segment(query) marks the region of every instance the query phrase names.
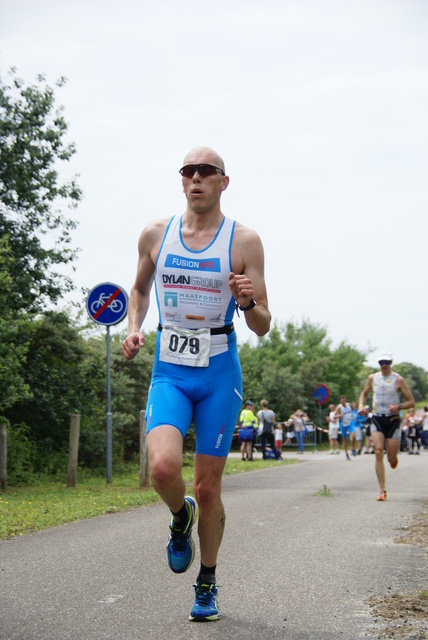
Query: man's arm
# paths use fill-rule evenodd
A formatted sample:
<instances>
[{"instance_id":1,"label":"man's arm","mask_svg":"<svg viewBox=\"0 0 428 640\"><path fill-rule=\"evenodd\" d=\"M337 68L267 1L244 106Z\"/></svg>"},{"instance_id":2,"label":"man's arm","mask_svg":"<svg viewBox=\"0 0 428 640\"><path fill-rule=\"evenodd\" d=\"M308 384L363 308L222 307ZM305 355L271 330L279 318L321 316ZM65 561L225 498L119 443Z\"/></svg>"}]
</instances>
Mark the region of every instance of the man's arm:
<instances>
[{"instance_id":1,"label":"man's arm","mask_svg":"<svg viewBox=\"0 0 428 640\"><path fill-rule=\"evenodd\" d=\"M231 254L232 272L229 276L229 286L232 294L239 305L245 309L254 299L256 306L244 313L247 326L259 336L265 335L270 330L271 315L268 308L267 294L264 276L264 253L262 243L257 233L237 223L235 230Z\"/></svg>"},{"instance_id":2,"label":"man's arm","mask_svg":"<svg viewBox=\"0 0 428 640\"><path fill-rule=\"evenodd\" d=\"M368 379L366 384L365 387L360 395L358 405L359 403L359 410L360 416L365 410L364 408L368 397L373 388L373 380L374 374L371 374Z\"/></svg>"},{"instance_id":3,"label":"man's arm","mask_svg":"<svg viewBox=\"0 0 428 640\"><path fill-rule=\"evenodd\" d=\"M141 331L141 326L147 314L150 300L150 293L153 282L155 271L155 262L165 230L165 221L161 221L147 226L140 235L138 246L138 262L136 279L130 293L128 309L128 333L127 337L122 344L122 352L127 360L133 359L138 353L140 347L144 346L144 336Z\"/></svg>"},{"instance_id":4,"label":"man's arm","mask_svg":"<svg viewBox=\"0 0 428 640\"><path fill-rule=\"evenodd\" d=\"M415 402L414 397L411 391L403 377L399 376L396 382L396 386L397 390L405 397L405 402L398 405L390 405L389 407L390 411L397 411L397 412L401 409L409 409L415 406Z\"/></svg>"}]
</instances>

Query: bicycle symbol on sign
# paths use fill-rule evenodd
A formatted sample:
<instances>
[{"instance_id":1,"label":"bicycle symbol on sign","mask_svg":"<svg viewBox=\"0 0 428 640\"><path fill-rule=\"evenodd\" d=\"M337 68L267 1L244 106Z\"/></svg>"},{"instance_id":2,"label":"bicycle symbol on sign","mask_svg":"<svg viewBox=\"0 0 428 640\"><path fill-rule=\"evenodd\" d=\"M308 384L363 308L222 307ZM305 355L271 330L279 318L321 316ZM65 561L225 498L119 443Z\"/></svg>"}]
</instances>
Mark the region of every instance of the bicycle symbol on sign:
<instances>
[{"instance_id":1,"label":"bicycle symbol on sign","mask_svg":"<svg viewBox=\"0 0 428 640\"><path fill-rule=\"evenodd\" d=\"M99 298L91 304L91 312L94 314L103 306L110 296L107 294L101 293ZM107 306L113 313L121 313L124 306L121 300L115 299Z\"/></svg>"}]
</instances>

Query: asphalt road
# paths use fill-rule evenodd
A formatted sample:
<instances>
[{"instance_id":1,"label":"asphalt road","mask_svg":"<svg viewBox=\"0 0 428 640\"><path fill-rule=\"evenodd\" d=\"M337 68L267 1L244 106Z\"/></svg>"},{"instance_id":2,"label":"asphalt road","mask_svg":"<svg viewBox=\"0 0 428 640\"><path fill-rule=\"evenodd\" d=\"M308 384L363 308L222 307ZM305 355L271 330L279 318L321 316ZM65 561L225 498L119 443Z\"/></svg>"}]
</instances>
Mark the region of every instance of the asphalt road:
<instances>
[{"instance_id":1,"label":"asphalt road","mask_svg":"<svg viewBox=\"0 0 428 640\"><path fill-rule=\"evenodd\" d=\"M426 589L426 549L394 542L422 508L428 482L428 451L419 456L401 455L397 471L387 470L388 501L376 503L378 488L374 473L374 455L363 455L347 463L342 452L339 456L308 452L299 457L300 464L272 468L223 478L223 495L228 519L217 570L221 619L217 622L200 624L187 621L193 601L193 585L199 565L199 550L188 574L176 575L169 571L166 560L169 516L165 506L161 504L66 525L0 543L0 640L167 640L219 638L229 640L284 638L295 640L347 640L376 637L370 610L364 602L369 596ZM329 497L318 495L325 488L333 494Z\"/></svg>"}]
</instances>

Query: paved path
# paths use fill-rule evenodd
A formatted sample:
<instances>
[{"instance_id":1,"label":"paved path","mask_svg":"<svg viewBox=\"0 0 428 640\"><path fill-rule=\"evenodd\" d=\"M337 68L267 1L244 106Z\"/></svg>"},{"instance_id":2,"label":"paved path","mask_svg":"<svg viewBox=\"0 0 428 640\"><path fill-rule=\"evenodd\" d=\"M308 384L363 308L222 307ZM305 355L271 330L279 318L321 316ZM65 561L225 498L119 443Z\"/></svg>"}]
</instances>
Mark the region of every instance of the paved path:
<instances>
[{"instance_id":1,"label":"paved path","mask_svg":"<svg viewBox=\"0 0 428 640\"><path fill-rule=\"evenodd\" d=\"M341 456L309 452L299 457L300 464L271 468L224 478L224 500L228 516L218 567L221 621L201 625L187 621L200 557L187 574L173 575L167 567L165 549L168 533L168 513L162 504L66 525L16 539L0 542L0 640L178 640L207 639L244 640L280 638L295 640L350 640L375 636L371 615L363 600L373 595L426 589L426 549L394 543L418 512L427 493L428 451L419 456L401 455L397 471L387 470L388 502L376 503L377 487L374 472L374 455L363 455L348 462ZM316 495L325 485L333 497Z\"/></svg>"}]
</instances>

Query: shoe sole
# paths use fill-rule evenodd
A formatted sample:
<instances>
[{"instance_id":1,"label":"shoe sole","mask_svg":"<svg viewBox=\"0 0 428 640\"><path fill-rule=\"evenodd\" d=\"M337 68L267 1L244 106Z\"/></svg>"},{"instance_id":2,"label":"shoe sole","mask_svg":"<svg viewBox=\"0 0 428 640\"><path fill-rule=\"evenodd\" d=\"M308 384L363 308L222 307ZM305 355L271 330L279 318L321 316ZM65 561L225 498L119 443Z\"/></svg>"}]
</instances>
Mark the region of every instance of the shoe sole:
<instances>
[{"instance_id":1,"label":"shoe sole","mask_svg":"<svg viewBox=\"0 0 428 640\"><path fill-rule=\"evenodd\" d=\"M193 617L190 615L189 617L189 621L200 622L206 622L215 621L220 619L220 614L215 614L211 616L209 616L197 615Z\"/></svg>"}]
</instances>

